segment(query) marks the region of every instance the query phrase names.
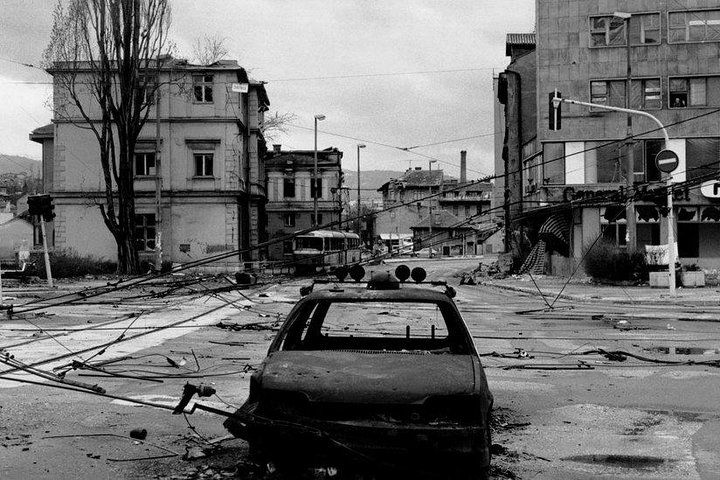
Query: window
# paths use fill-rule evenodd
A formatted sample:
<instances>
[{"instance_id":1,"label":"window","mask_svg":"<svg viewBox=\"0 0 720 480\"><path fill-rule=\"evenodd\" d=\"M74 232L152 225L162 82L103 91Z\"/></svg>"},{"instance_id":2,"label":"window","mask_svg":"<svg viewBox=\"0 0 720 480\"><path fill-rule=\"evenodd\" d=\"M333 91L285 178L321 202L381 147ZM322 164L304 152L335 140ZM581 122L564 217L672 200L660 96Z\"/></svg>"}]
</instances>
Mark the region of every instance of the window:
<instances>
[{"instance_id":1,"label":"window","mask_svg":"<svg viewBox=\"0 0 720 480\"><path fill-rule=\"evenodd\" d=\"M591 103L620 107L625 107L625 100L626 80L603 80L601 81L591 81L590 87ZM594 111L604 111L600 109L591 109Z\"/></svg>"},{"instance_id":2,"label":"window","mask_svg":"<svg viewBox=\"0 0 720 480\"><path fill-rule=\"evenodd\" d=\"M322 198L323 194L322 193L322 187L323 187L321 178L316 179L312 178L314 179L311 179L311 192L310 194L311 198ZM317 181L317 185L316 187L316 183Z\"/></svg>"},{"instance_id":3,"label":"window","mask_svg":"<svg viewBox=\"0 0 720 480\"><path fill-rule=\"evenodd\" d=\"M659 78L655 79L645 79L641 81L643 96L643 100L642 105L644 109L658 109L662 108L661 82Z\"/></svg>"},{"instance_id":4,"label":"window","mask_svg":"<svg viewBox=\"0 0 720 480\"><path fill-rule=\"evenodd\" d=\"M135 176L154 176L156 173L155 152L136 152L134 165L135 169Z\"/></svg>"},{"instance_id":5,"label":"window","mask_svg":"<svg viewBox=\"0 0 720 480\"><path fill-rule=\"evenodd\" d=\"M138 80L139 84L138 85L139 94L145 104L154 104L156 97L158 93L158 87L157 76L153 75L141 75Z\"/></svg>"},{"instance_id":6,"label":"window","mask_svg":"<svg viewBox=\"0 0 720 480\"><path fill-rule=\"evenodd\" d=\"M194 159L195 167L195 177L213 177L213 153L197 153L193 155Z\"/></svg>"},{"instance_id":7,"label":"window","mask_svg":"<svg viewBox=\"0 0 720 480\"><path fill-rule=\"evenodd\" d=\"M678 222L677 227L678 255L681 258L697 258L699 255L699 223L690 223Z\"/></svg>"},{"instance_id":8,"label":"window","mask_svg":"<svg viewBox=\"0 0 720 480\"><path fill-rule=\"evenodd\" d=\"M284 214L284 226L287 227L295 227L296 223L295 222L295 214L291 212Z\"/></svg>"},{"instance_id":9,"label":"window","mask_svg":"<svg viewBox=\"0 0 720 480\"><path fill-rule=\"evenodd\" d=\"M565 144L561 142L559 143L545 143L543 146L543 184L565 184Z\"/></svg>"},{"instance_id":10,"label":"window","mask_svg":"<svg viewBox=\"0 0 720 480\"><path fill-rule=\"evenodd\" d=\"M597 183L614 183L623 182L625 178L624 159L623 151L625 149L621 142L617 142L607 145L599 144L595 151L597 170Z\"/></svg>"},{"instance_id":11,"label":"window","mask_svg":"<svg viewBox=\"0 0 720 480\"><path fill-rule=\"evenodd\" d=\"M626 45L625 21L621 18L610 16L605 16L601 17L590 17L590 46L594 47L619 46Z\"/></svg>"},{"instance_id":12,"label":"window","mask_svg":"<svg viewBox=\"0 0 720 480\"><path fill-rule=\"evenodd\" d=\"M283 254L285 255L292 254L293 252L293 243L290 239L289 241L284 241L283 244Z\"/></svg>"},{"instance_id":13,"label":"window","mask_svg":"<svg viewBox=\"0 0 720 480\"><path fill-rule=\"evenodd\" d=\"M296 196L295 191L295 178L291 176L284 177L283 188L283 198L293 198Z\"/></svg>"},{"instance_id":14,"label":"window","mask_svg":"<svg viewBox=\"0 0 720 480\"><path fill-rule=\"evenodd\" d=\"M713 41L720 41L720 10L707 10L703 11L694 11L672 12L668 14L669 25L668 26L668 37L670 43L696 42Z\"/></svg>"},{"instance_id":15,"label":"window","mask_svg":"<svg viewBox=\"0 0 720 480\"><path fill-rule=\"evenodd\" d=\"M660 30L661 22L659 13L651 13L649 14L633 14L630 20L630 39L631 45L646 44L659 44L661 37Z\"/></svg>"},{"instance_id":16,"label":"window","mask_svg":"<svg viewBox=\"0 0 720 480\"><path fill-rule=\"evenodd\" d=\"M213 75L193 75L193 86L195 101L202 103L213 103Z\"/></svg>"},{"instance_id":17,"label":"window","mask_svg":"<svg viewBox=\"0 0 720 480\"><path fill-rule=\"evenodd\" d=\"M315 222L315 216L314 214L310 214L311 216L311 224L314 225L321 225L323 222L323 216L322 214L318 214L317 218L317 222Z\"/></svg>"},{"instance_id":18,"label":"window","mask_svg":"<svg viewBox=\"0 0 720 480\"><path fill-rule=\"evenodd\" d=\"M155 246L156 224L155 214L135 214L135 237L136 247L138 251L149 251L154 250Z\"/></svg>"},{"instance_id":19,"label":"window","mask_svg":"<svg viewBox=\"0 0 720 480\"><path fill-rule=\"evenodd\" d=\"M635 143L636 148L634 156L634 160L635 164L634 169L634 178L635 182L652 182L661 180L661 173L657 168L655 160L656 155L663 149L663 140L644 140Z\"/></svg>"},{"instance_id":20,"label":"window","mask_svg":"<svg viewBox=\"0 0 720 480\"><path fill-rule=\"evenodd\" d=\"M688 138L686 141L686 180L689 181L703 177L707 179L713 174L717 175L720 174L720 138Z\"/></svg>"},{"instance_id":21,"label":"window","mask_svg":"<svg viewBox=\"0 0 720 480\"><path fill-rule=\"evenodd\" d=\"M458 217L459 213L459 206L456 205L452 207L453 209L453 215L457 217Z\"/></svg>"}]
</instances>

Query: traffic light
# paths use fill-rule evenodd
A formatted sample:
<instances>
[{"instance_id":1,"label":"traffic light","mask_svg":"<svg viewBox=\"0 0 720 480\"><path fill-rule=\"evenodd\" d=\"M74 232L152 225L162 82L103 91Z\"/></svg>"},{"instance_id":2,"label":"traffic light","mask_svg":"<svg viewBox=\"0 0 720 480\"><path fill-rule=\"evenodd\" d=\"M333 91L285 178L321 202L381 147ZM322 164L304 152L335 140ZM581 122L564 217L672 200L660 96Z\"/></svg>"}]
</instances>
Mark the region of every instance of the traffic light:
<instances>
[{"instance_id":1,"label":"traffic light","mask_svg":"<svg viewBox=\"0 0 720 480\"><path fill-rule=\"evenodd\" d=\"M561 129L561 122L562 118L561 109L561 102L555 100L555 98L562 98L561 93L556 90L556 91L549 93L549 130L556 131Z\"/></svg>"},{"instance_id":2,"label":"traffic light","mask_svg":"<svg viewBox=\"0 0 720 480\"><path fill-rule=\"evenodd\" d=\"M42 216L44 221L49 222L55 218L54 207L50 195L45 194L43 195L34 195L28 197L28 202L29 214L32 216Z\"/></svg>"}]
</instances>

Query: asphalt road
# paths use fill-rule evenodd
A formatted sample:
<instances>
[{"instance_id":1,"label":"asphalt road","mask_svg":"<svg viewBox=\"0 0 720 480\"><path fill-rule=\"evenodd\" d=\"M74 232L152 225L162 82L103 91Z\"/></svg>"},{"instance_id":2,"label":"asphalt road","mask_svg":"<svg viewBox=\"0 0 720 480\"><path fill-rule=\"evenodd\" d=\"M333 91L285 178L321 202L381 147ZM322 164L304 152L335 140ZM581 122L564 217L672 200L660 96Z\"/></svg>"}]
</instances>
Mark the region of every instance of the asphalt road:
<instances>
[{"instance_id":1,"label":"asphalt road","mask_svg":"<svg viewBox=\"0 0 720 480\"><path fill-rule=\"evenodd\" d=\"M495 402L496 414L494 472L495 478L579 479L604 478L633 479L720 479L720 369L713 366L655 363L646 359L680 362L720 359L720 323L674 320L696 314L685 307L629 306L597 302L578 304L560 300L550 312L540 297L487 287L458 285L457 301L481 354ZM104 371L68 370L67 379L101 386L110 394L172 407L178 403L185 382L212 384L218 395L200 400L205 404L229 410L245 401L250 372L263 358L278 321L289 311L303 282L292 280L210 297L198 285L166 298L148 298L149 288L114 294L100 302L54 308L0 323L0 346L19 361L46 371L69 364L73 358L105 362ZM219 416L197 411L191 415L172 415L170 410L132 404L114 399L52 388L45 379L18 370L2 376L42 382L39 386L0 380L0 479L150 478L259 478L245 463L247 446L240 440L207 442L226 435ZM423 260L431 278L445 277L457 285L456 272L476 266L477 260ZM129 438L131 429L147 429L145 441ZM603 355L599 351L621 351L642 357ZM182 460L187 451L202 458Z\"/></svg>"}]
</instances>

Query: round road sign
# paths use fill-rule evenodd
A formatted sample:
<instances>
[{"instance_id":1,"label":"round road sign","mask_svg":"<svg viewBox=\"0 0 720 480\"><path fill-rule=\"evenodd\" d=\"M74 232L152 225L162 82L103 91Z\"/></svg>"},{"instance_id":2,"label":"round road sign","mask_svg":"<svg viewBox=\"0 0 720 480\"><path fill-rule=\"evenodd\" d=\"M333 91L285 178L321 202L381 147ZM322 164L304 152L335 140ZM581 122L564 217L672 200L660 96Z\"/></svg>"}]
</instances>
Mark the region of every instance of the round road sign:
<instances>
[{"instance_id":1,"label":"round road sign","mask_svg":"<svg viewBox=\"0 0 720 480\"><path fill-rule=\"evenodd\" d=\"M656 159L656 165L659 170L665 173L669 173L676 169L678 165L679 161L678 157L676 153L670 150L662 150L657 154Z\"/></svg>"}]
</instances>

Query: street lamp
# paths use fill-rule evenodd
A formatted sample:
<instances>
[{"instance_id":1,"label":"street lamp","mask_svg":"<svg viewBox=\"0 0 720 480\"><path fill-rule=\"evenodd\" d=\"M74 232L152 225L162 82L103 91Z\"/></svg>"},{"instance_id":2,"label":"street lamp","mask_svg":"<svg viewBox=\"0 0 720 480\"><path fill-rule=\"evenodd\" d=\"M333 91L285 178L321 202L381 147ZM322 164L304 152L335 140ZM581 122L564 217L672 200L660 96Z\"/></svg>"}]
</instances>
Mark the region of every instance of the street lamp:
<instances>
[{"instance_id":1,"label":"street lamp","mask_svg":"<svg viewBox=\"0 0 720 480\"><path fill-rule=\"evenodd\" d=\"M631 109L631 89L632 75L630 29L630 20L633 14L625 12L613 12L613 18L623 19L626 39L626 78L625 109ZM626 187L630 193L634 183L634 151L632 137L633 139L633 123L632 116L629 112L627 115L626 148ZM635 203L630 199L626 205L626 226L627 248L629 252L634 252L637 247L637 232L635 212Z\"/></svg>"},{"instance_id":2,"label":"street lamp","mask_svg":"<svg viewBox=\"0 0 720 480\"><path fill-rule=\"evenodd\" d=\"M361 196L360 170L360 149L366 148L366 144L358 144L357 147L357 230L356 234L360 235L360 227L361 223L360 214Z\"/></svg>"},{"instance_id":3,"label":"street lamp","mask_svg":"<svg viewBox=\"0 0 720 480\"><path fill-rule=\"evenodd\" d=\"M430 160L428 161L429 167L429 171L433 170L432 169L432 164L437 162L437 160Z\"/></svg>"},{"instance_id":4,"label":"street lamp","mask_svg":"<svg viewBox=\"0 0 720 480\"><path fill-rule=\"evenodd\" d=\"M318 122L326 119L325 115L319 114L314 115L314 154L313 187L312 191L313 197L313 206L314 216L312 224L313 226L317 226L318 214L318 166L317 143L317 126Z\"/></svg>"}]
</instances>

